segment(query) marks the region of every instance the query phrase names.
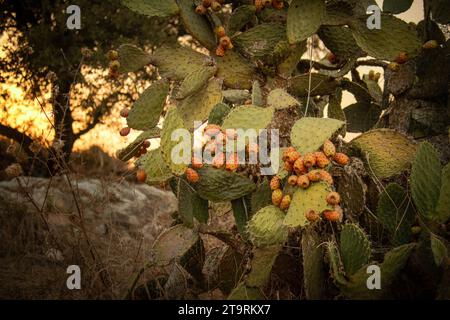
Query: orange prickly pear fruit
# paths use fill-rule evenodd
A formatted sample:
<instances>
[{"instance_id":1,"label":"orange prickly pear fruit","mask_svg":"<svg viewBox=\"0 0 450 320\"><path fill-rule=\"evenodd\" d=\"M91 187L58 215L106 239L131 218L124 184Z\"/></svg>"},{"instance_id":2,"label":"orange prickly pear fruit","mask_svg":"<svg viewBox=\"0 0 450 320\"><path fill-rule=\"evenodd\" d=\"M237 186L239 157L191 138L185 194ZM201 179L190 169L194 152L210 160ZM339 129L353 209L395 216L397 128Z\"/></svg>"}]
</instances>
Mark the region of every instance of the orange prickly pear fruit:
<instances>
[{"instance_id":1,"label":"orange prickly pear fruit","mask_svg":"<svg viewBox=\"0 0 450 320\"><path fill-rule=\"evenodd\" d=\"M288 173L292 173L293 169L293 164L289 162L286 161L284 164L284 168L287 172L288 170Z\"/></svg>"},{"instance_id":2,"label":"orange prickly pear fruit","mask_svg":"<svg viewBox=\"0 0 450 320\"><path fill-rule=\"evenodd\" d=\"M211 9L216 12L221 10L222 6L221 3L220 3L217 1L213 1L211 5Z\"/></svg>"},{"instance_id":3,"label":"orange prickly pear fruit","mask_svg":"<svg viewBox=\"0 0 450 320\"><path fill-rule=\"evenodd\" d=\"M323 170L312 170L307 174L310 181L311 182L316 182L321 180L321 171Z\"/></svg>"},{"instance_id":4,"label":"orange prickly pear fruit","mask_svg":"<svg viewBox=\"0 0 450 320\"><path fill-rule=\"evenodd\" d=\"M436 40L431 40L427 41L424 45L423 43L423 49L428 50L436 48L440 45L439 44Z\"/></svg>"},{"instance_id":5,"label":"orange prickly pear fruit","mask_svg":"<svg viewBox=\"0 0 450 320\"><path fill-rule=\"evenodd\" d=\"M139 169L136 174L137 181L141 183L142 183L146 182L146 178L147 178L146 172L142 169Z\"/></svg>"},{"instance_id":6,"label":"orange prickly pear fruit","mask_svg":"<svg viewBox=\"0 0 450 320\"><path fill-rule=\"evenodd\" d=\"M221 38L226 36L226 32L224 27L223 26L219 26L215 29L216 35L220 38Z\"/></svg>"},{"instance_id":7,"label":"orange prickly pear fruit","mask_svg":"<svg viewBox=\"0 0 450 320\"><path fill-rule=\"evenodd\" d=\"M330 52L326 55L326 59L327 59L329 63L334 64L336 64L337 60L337 58L335 54L331 52Z\"/></svg>"},{"instance_id":8,"label":"orange prickly pear fruit","mask_svg":"<svg viewBox=\"0 0 450 320\"><path fill-rule=\"evenodd\" d=\"M286 156L286 161L287 161L293 164L298 160L301 156L299 152L295 150L288 152Z\"/></svg>"},{"instance_id":9,"label":"orange prickly pear fruit","mask_svg":"<svg viewBox=\"0 0 450 320\"><path fill-rule=\"evenodd\" d=\"M120 112L120 116L124 118L127 118L129 114L129 109L127 108L123 108Z\"/></svg>"},{"instance_id":10,"label":"orange prickly pear fruit","mask_svg":"<svg viewBox=\"0 0 450 320\"><path fill-rule=\"evenodd\" d=\"M298 177L295 175L293 175L289 177L288 180L288 184L292 185L293 186L297 185L297 183Z\"/></svg>"},{"instance_id":11,"label":"orange prickly pear fruit","mask_svg":"<svg viewBox=\"0 0 450 320\"><path fill-rule=\"evenodd\" d=\"M219 57L224 57L225 55L225 51L224 47L221 46L221 45L218 45L217 49L216 47L216 55Z\"/></svg>"},{"instance_id":12,"label":"orange prickly pear fruit","mask_svg":"<svg viewBox=\"0 0 450 320\"><path fill-rule=\"evenodd\" d=\"M124 137L129 135L129 134L131 130L129 127L125 127L120 130L120 135Z\"/></svg>"},{"instance_id":13,"label":"orange prickly pear fruit","mask_svg":"<svg viewBox=\"0 0 450 320\"><path fill-rule=\"evenodd\" d=\"M202 161L194 156L191 161L191 165L193 169L199 169L203 167L203 165Z\"/></svg>"},{"instance_id":14,"label":"orange prickly pear fruit","mask_svg":"<svg viewBox=\"0 0 450 320\"><path fill-rule=\"evenodd\" d=\"M235 152L228 157L226 164L226 170L234 172L238 169L239 166L238 161L238 156Z\"/></svg>"},{"instance_id":15,"label":"orange prickly pear fruit","mask_svg":"<svg viewBox=\"0 0 450 320\"><path fill-rule=\"evenodd\" d=\"M329 140L327 140L324 142L323 149L323 153L328 157L333 157L336 152L336 148L334 144Z\"/></svg>"},{"instance_id":16,"label":"orange prickly pear fruit","mask_svg":"<svg viewBox=\"0 0 450 320\"><path fill-rule=\"evenodd\" d=\"M298 186L299 186L304 189L308 188L310 184L310 181L307 175L303 175L299 177L298 176L297 182Z\"/></svg>"},{"instance_id":17,"label":"orange prickly pear fruit","mask_svg":"<svg viewBox=\"0 0 450 320\"><path fill-rule=\"evenodd\" d=\"M280 189L281 185L281 181L279 177L278 176L274 176L271 180L270 183L270 187L272 191L279 189Z\"/></svg>"},{"instance_id":18,"label":"orange prickly pear fruit","mask_svg":"<svg viewBox=\"0 0 450 320\"><path fill-rule=\"evenodd\" d=\"M205 8L209 8L212 4L212 0L203 0L202 3L202 4Z\"/></svg>"},{"instance_id":19,"label":"orange prickly pear fruit","mask_svg":"<svg viewBox=\"0 0 450 320\"><path fill-rule=\"evenodd\" d=\"M320 218L319 214L314 211L314 210L311 209L307 211L305 215L306 219L310 222L315 222L319 220Z\"/></svg>"},{"instance_id":20,"label":"orange prickly pear fruit","mask_svg":"<svg viewBox=\"0 0 450 320\"><path fill-rule=\"evenodd\" d=\"M220 45L221 46L226 49L232 49L233 47L233 45L231 41L230 37L226 36L222 36L219 41Z\"/></svg>"},{"instance_id":21,"label":"orange prickly pear fruit","mask_svg":"<svg viewBox=\"0 0 450 320\"><path fill-rule=\"evenodd\" d=\"M290 153L296 151L294 147L291 146L291 147L286 148L283 152L282 159L283 161L287 161L288 159L289 152Z\"/></svg>"},{"instance_id":22,"label":"orange prickly pear fruit","mask_svg":"<svg viewBox=\"0 0 450 320\"><path fill-rule=\"evenodd\" d=\"M307 173L307 169L304 165L303 161L304 161L303 157L299 157L294 163L294 170L297 175L302 175L306 173Z\"/></svg>"},{"instance_id":23,"label":"orange prickly pear fruit","mask_svg":"<svg viewBox=\"0 0 450 320\"><path fill-rule=\"evenodd\" d=\"M272 201L273 205L278 206L280 205L283 198L283 194L281 190L279 189L272 191Z\"/></svg>"},{"instance_id":24,"label":"orange prickly pear fruit","mask_svg":"<svg viewBox=\"0 0 450 320\"><path fill-rule=\"evenodd\" d=\"M290 206L291 200L291 196L289 195L285 195L282 199L280 205L280 209L285 210L289 208Z\"/></svg>"},{"instance_id":25,"label":"orange prickly pear fruit","mask_svg":"<svg viewBox=\"0 0 450 320\"><path fill-rule=\"evenodd\" d=\"M331 185L333 184L333 179L330 173L324 170L320 170L320 174L321 180L326 182Z\"/></svg>"},{"instance_id":26,"label":"orange prickly pear fruit","mask_svg":"<svg viewBox=\"0 0 450 320\"><path fill-rule=\"evenodd\" d=\"M273 8L278 9L276 10L280 10L284 8L284 1L280 0L273 0L272 3Z\"/></svg>"},{"instance_id":27,"label":"orange prickly pear fruit","mask_svg":"<svg viewBox=\"0 0 450 320\"><path fill-rule=\"evenodd\" d=\"M403 64L407 62L409 59L409 57L407 53L406 52L402 52L396 57L395 62L399 64Z\"/></svg>"},{"instance_id":28,"label":"orange prickly pear fruit","mask_svg":"<svg viewBox=\"0 0 450 320\"><path fill-rule=\"evenodd\" d=\"M145 140L143 144L143 147L146 148L146 149L150 147L151 145L150 141L146 140Z\"/></svg>"},{"instance_id":29,"label":"orange prickly pear fruit","mask_svg":"<svg viewBox=\"0 0 450 320\"><path fill-rule=\"evenodd\" d=\"M309 153L304 156L303 161L305 167L309 168L315 165L316 164L316 160L315 156L311 153Z\"/></svg>"},{"instance_id":30,"label":"orange prickly pear fruit","mask_svg":"<svg viewBox=\"0 0 450 320\"><path fill-rule=\"evenodd\" d=\"M330 164L330 160L327 157L323 152L316 152L314 154L316 158L316 166L322 169L326 167Z\"/></svg>"},{"instance_id":31,"label":"orange prickly pear fruit","mask_svg":"<svg viewBox=\"0 0 450 320\"><path fill-rule=\"evenodd\" d=\"M323 215L325 219L331 222L339 222L341 219L341 215L336 211L327 210L323 212Z\"/></svg>"},{"instance_id":32,"label":"orange prickly pear fruit","mask_svg":"<svg viewBox=\"0 0 450 320\"><path fill-rule=\"evenodd\" d=\"M340 202L341 198L339 194L340 193L335 192L331 192L327 195L326 199L327 203L334 206L334 205L338 205Z\"/></svg>"},{"instance_id":33,"label":"orange prickly pear fruit","mask_svg":"<svg viewBox=\"0 0 450 320\"><path fill-rule=\"evenodd\" d=\"M187 168L185 172L186 177L189 182L194 184L198 182L200 179L200 178L199 174L195 170L191 168Z\"/></svg>"},{"instance_id":34,"label":"orange prickly pear fruit","mask_svg":"<svg viewBox=\"0 0 450 320\"><path fill-rule=\"evenodd\" d=\"M348 156L343 153L336 153L333 158L334 161L340 165L345 166L349 164L350 160Z\"/></svg>"},{"instance_id":35,"label":"orange prickly pear fruit","mask_svg":"<svg viewBox=\"0 0 450 320\"><path fill-rule=\"evenodd\" d=\"M196 13L201 15L205 15L207 11L207 9L202 5L198 5L195 10Z\"/></svg>"},{"instance_id":36,"label":"orange prickly pear fruit","mask_svg":"<svg viewBox=\"0 0 450 320\"><path fill-rule=\"evenodd\" d=\"M388 67L391 71L396 72L400 69L400 65L399 64L395 62L391 62L388 66Z\"/></svg>"}]
</instances>

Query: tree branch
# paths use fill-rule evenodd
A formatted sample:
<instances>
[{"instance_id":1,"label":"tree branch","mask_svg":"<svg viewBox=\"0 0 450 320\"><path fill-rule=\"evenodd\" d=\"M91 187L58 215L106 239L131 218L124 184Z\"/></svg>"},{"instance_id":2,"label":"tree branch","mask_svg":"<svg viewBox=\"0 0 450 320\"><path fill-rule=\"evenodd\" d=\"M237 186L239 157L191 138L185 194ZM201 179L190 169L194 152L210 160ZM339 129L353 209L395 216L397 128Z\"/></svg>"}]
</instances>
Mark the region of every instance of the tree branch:
<instances>
[{"instance_id":1,"label":"tree branch","mask_svg":"<svg viewBox=\"0 0 450 320\"><path fill-rule=\"evenodd\" d=\"M17 142L22 146L23 146L23 150L30 156L34 156L33 152L27 148L33 143L33 139L24 133L21 132L16 129L0 124L0 134Z\"/></svg>"}]
</instances>

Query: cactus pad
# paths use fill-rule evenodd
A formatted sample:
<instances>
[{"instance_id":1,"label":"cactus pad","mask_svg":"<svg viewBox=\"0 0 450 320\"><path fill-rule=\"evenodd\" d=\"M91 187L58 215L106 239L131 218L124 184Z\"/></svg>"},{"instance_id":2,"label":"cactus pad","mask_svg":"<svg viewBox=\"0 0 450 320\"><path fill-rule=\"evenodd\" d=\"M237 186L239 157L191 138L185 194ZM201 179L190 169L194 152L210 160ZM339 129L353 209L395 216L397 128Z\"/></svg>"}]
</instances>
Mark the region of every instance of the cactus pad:
<instances>
[{"instance_id":1,"label":"cactus pad","mask_svg":"<svg viewBox=\"0 0 450 320\"><path fill-rule=\"evenodd\" d=\"M155 50L155 51L151 57L151 63L157 67L161 76L176 80L182 80L197 70L203 67L207 61L208 57L189 48L178 46L180 45L165 45Z\"/></svg>"},{"instance_id":2,"label":"cactus pad","mask_svg":"<svg viewBox=\"0 0 450 320\"><path fill-rule=\"evenodd\" d=\"M249 63L241 56L237 53L233 51L228 51L224 57L215 57L216 62L218 69L217 77L223 79L224 84L227 88L234 89L251 89L252 85L252 82L255 71L254 67Z\"/></svg>"},{"instance_id":3,"label":"cactus pad","mask_svg":"<svg viewBox=\"0 0 450 320\"><path fill-rule=\"evenodd\" d=\"M333 93L338 86L338 82L332 78L328 76L320 74L314 73L312 75L304 74L296 76L289 80L289 92L299 97L307 97L309 90L311 90L310 94L311 96L322 95L329 95ZM311 87L309 87L309 79L311 75Z\"/></svg>"},{"instance_id":4,"label":"cactus pad","mask_svg":"<svg viewBox=\"0 0 450 320\"><path fill-rule=\"evenodd\" d=\"M359 226L355 224L350 223L343 226L340 236L340 251L346 275L349 276L353 274L357 271L363 266L369 262L370 257L371 253L370 242L367 236L363 230Z\"/></svg>"},{"instance_id":5,"label":"cactus pad","mask_svg":"<svg viewBox=\"0 0 450 320\"><path fill-rule=\"evenodd\" d=\"M441 172L442 170L438 153L431 144L427 142L423 142L419 146L413 162L411 173L411 191L414 202L420 214L428 219L434 217L435 210L439 197L441 185Z\"/></svg>"},{"instance_id":6,"label":"cactus pad","mask_svg":"<svg viewBox=\"0 0 450 320\"><path fill-rule=\"evenodd\" d=\"M117 158L123 161L127 161L134 157L135 155L143 144L145 140L156 138L160 137L161 131L159 128L153 128L151 129L141 133L135 140L126 147L122 149L117 152Z\"/></svg>"},{"instance_id":7,"label":"cactus pad","mask_svg":"<svg viewBox=\"0 0 450 320\"><path fill-rule=\"evenodd\" d=\"M183 179L179 179L178 186L177 194L178 202L178 213L181 218L185 224L191 227L194 225L194 218L201 223L207 223L209 216L208 205L208 201L203 199L199 197L197 193L188 182Z\"/></svg>"},{"instance_id":8,"label":"cactus pad","mask_svg":"<svg viewBox=\"0 0 450 320\"><path fill-rule=\"evenodd\" d=\"M395 183L391 183L386 187L384 191L380 196L377 209L377 215L378 219L386 230L389 232L392 241L395 245L404 244L410 241L412 235L411 228L415 218L415 214L407 194L403 187Z\"/></svg>"},{"instance_id":9,"label":"cactus pad","mask_svg":"<svg viewBox=\"0 0 450 320\"><path fill-rule=\"evenodd\" d=\"M285 216L284 212L278 208L272 205L260 209L252 218L247 225L247 231L249 235L249 238L254 245L258 247L270 246L277 244L283 244L287 240L288 232L287 228L282 223Z\"/></svg>"},{"instance_id":10,"label":"cactus pad","mask_svg":"<svg viewBox=\"0 0 450 320\"><path fill-rule=\"evenodd\" d=\"M450 205L450 164L447 164L442 171L441 186L439 198L436 208L436 213L437 211L439 221L443 223L447 222L450 218L450 209L449 211Z\"/></svg>"},{"instance_id":11,"label":"cactus pad","mask_svg":"<svg viewBox=\"0 0 450 320\"><path fill-rule=\"evenodd\" d=\"M222 81L216 78L212 78L208 83L205 89L199 91L195 94L186 98L182 101L178 107L180 116L183 118L186 128L194 128L194 121L204 121L209 117L210 113L214 107L217 103L221 102L222 98Z\"/></svg>"},{"instance_id":12,"label":"cactus pad","mask_svg":"<svg viewBox=\"0 0 450 320\"><path fill-rule=\"evenodd\" d=\"M119 54L120 69L119 71L123 73L130 72L134 72L140 69L149 64L151 60L151 56L147 53L141 49L133 45L129 44L125 44L120 46L118 50Z\"/></svg>"},{"instance_id":13,"label":"cactus pad","mask_svg":"<svg viewBox=\"0 0 450 320\"><path fill-rule=\"evenodd\" d=\"M154 83L144 91L135 103L129 112L129 116L127 118L127 123L129 127L138 130L148 130L154 128L158 123L165 104L166 98L169 92L169 85L165 80L161 80L155 83Z\"/></svg>"},{"instance_id":14,"label":"cactus pad","mask_svg":"<svg viewBox=\"0 0 450 320\"><path fill-rule=\"evenodd\" d=\"M258 185L256 190L251 194L251 206L250 204L251 209L251 213L253 214L257 212L261 209L270 204L271 200L270 201L272 192L270 188L268 180L263 180L265 181Z\"/></svg>"},{"instance_id":15,"label":"cactus pad","mask_svg":"<svg viewBox=\"0 0 450 320\"><path fill-rule=\"evenodd\" d=\"M253 106L239 106L234 108L233 108L224 121L222 125L223 129L240 129L245 130L252 129L257 130L266 128L271 122L274 115L274 108L268 107L269 108L264 108Z\"/></svg>"},{"instance_id":16,"label":"cactus pad","mask_svg":"<svg viewBox=\"0 0 450 320\"><path fill-rule=\"evenodd\" d=\"M259 81L255 80L253 83L252 90L252 103L254 106L258 106L261 107L264 105L264 101L263 94Z\"/></svg>"},{"instance_id":17,"label":"cactus pad","mask_svg":"<svg viewBox=\"0 0 450 320\"><path fill-rule=\"evenodd\" d=\"M227 27L227 35L232 36L239 31L247 24L252 20L256 11L256 7L253 5L241 5L235 9L229 19Z\"/></svg>"},{"instance_id":18,"label":"cactus pad","mask_svg":"<svg viewBox=\"0 0 450 320\"><path fill-rule=\"evenodd\" d=\"M336 119L304 117L297 121L294 125L291 132L291 141L293 146L302 154L304 154L317 151L323 144L325 140L333 136L345 123Z\"/></svg>"},{"instance_id":19,"label":"cactus pad","mask_svg":"<svg viewBox=\"0 0 450 320\"><path fill-rule=\"evenodd\" d=\"M200 90L200 89L204 88L207 83L209 79L213 77L217 70L217 67L206 67L200 68L195 70L184 79L178 91L177 95L177 99L183 99L194 94Z\"/></svg>"},{"instance_id":20,"label":"cactus pad","mask_svg":"<svg viewBox=\"0 0 450 320\"><path fill-rule=\"evenodd\" d=\"M308 210L313 210L319 214L325 210L332 210L331 206L326 203L326 196L332 191L329 185L323 182L313 183L308 189L298 189L293 195L290 207L283 222L287 227L302 227L308 224L308 222L305 215Z\"/></svg>"},{"instance_id":21,"label":"cactus pad","mask_svg":"<svg viewBox=\"0 0 450 320\"><path fill-rule=\"evenodd\" d=\"M178 145L179 141L172 141L172 134L175 130L180 129L185 129L183 120L178 113L178 109L173 106L172 105L169 109L165 118L161 135L161 140L162 152L164 160L171 170L173 174L178 175L182 175L187 167L187 163L176 163L172 161L172 149ZM188 157L190 160L190 155L183 155L185 154L179 156Z\"/></svg>"},{"instance_id":22,"label":"cactus pad","mask_svg":"<svg viewBox=\"0 0 450 320\"><path fill-rule=\"evenodd\" d=\"M180 13L181 18L186 29L200 44L207 48L211 50L216 47L216 38L210 23L206 17L198 14L195 11L195 6L193 0L176 0L179 7Z\"/></svg>"},{"instance_id":23,"label":"cactus pad","mask_svg":"<svg viewBox=\"0 0 450 320\"><path fill-rule=\"evenodd\" d=\"M336 243L331 241L326 243L326 249L329 261L330 268L330 272L335 282L338 286L345 284L347 282L345 278L344 273L343 267L341 259Z\"/></svg>"},{"instance_id":24,"label":"cactus pad","mask_svg":"<svg viewBox=\"0 0 450 320\"><path fill-rule=\"evenodd\" d=\"M167 166L163 158L160 147L157 149L151 150L143 156L138 160L138 166L144 170L147 176L146 183L152 185L161 183L166 181L172 177L172 174L170 170Z\"/></svg>"},{"instance_id":25,"label":"cactus pad","mask_svg":"<svg viewBox=\"0 0 450 320\"><path fill-rule=\"evenodd\" d=\"M324 271L323 254L324 256L323 250L322 241L318 233L311 227L307 227L303 232L301 242L303 266L303 274L306 297L309 300L318 300L323 298L324 283L325 279Z\"/></svg>"},{"instance_id":26,"label":"cactus pad","mask_svg":"<svg viewBox=\"0 0 450 320\"><path fill-rule=\"evenodd\" d=\"M354 56L360 50L354 38L353 37L352 32L348 27L342 26L322 26L318 33L320 38L324 43L327 48L337 57L343 59L347 59Z\"/></svg>"},{"instance_id":27,"label":"cactus pad","mask_svg":"<svg viewBox=\"0 0 450 320\"><path fill-rule=\"evenodd\" d=\"M252 267L250 272L245 282L248 286L253 287L257 287L263 289L267 284L269 282L272 269L278 255L282 246L279 245L270 246L261 248L255 248L253 252L253 258L251 263Z\"/></svg>"},{"instance_id":28,"label":"cactus pad","mask_svg":"<svg viewBox=\"0 0 450 320\"><path fill-rule=\"evenodd\" d=\"M145 1L139 0L123 0L122 3L124 5L134 12L151 17L166 17L174 15L178 13L178 8L174 0L168 0L164 1L156 0L149 0Z\"/></svg>"},{"instance_id":29,"label":"cactus pad","mask_svg":"<svg viewBox=\"0 0 450 320\"><path fill-rule=\"evenodd\" d=\"M251 180L244 176L231 172L219 169L215 169L211 167L202 167L198 172L200 176L200 180L196 185L197 191L202 198L215 202L231 201L242 197L254 191L256 186Z\"/></svg>"},{"instance_id":30,"label":"cactus pad","mask_svg":"<svg viewBox=\"0 0 450 320\"><path fill-rule=\"evenodd\" d=\"M348 106L343 110L347 121L347 131L352 132L365 132L373 128L379 120L382 110L378 105L367 103L360 103L358 102L349 106Z\"/></svg>"},{"instance_id":31,"label":"cactus pad","mask_svg":"<svg viewBox=\"0 0 450 320\"><path fill-rule=\"evenodd\" d=\"M353 36L360 47L369 55L378 59L393 61L400 53L405 52L411 57L415 56L421 48L421 42L414 28L404 21L391 15L383 14L381 16L381 22L382 28L371 30L367 28L366 19L367 18L356 20L350 26L353 31Z\"/></svg>"},{"instance_id":32,"label":"cactus pad","mask_svg":"<svg viewBox=\"0 0 450 320\"><path fill-rule=\"evenodd\" d=\"M445 264L447 259L448 259L448 253L447 248L441 239L436 236L437 235L431 234L430 238L431 242L431 247L435 263L438 266Z\"/></svg>"},{"instance_id":33,"label":"cactus pad","mask_svg":"<svg viewBox=\"0 0 450 320\"><path fill-rule=\"evenodd\" d=\"M293 0L288 10L287 23L287 36L290 44L298 43L306 39L315 33L319 28L325 16L325 1L321 0Z\"/></svg>"},{"instance_id":34,"label":"cactus pad","mask_svg":"<svg viewBox=\"0 0 450 320\"><path fill-rule=\"evenodd\" d=\"M388 12L394 14L399 14L408 10L411 6L413 2L413 0L387 0L383 1L383 12Z\"/></svg>"},{"instance_id":35,"label":"cactus pad","mask_svg":"<svg viewBox=\"0 0 450 320\"><path fill-rule=\"evenodd\" d=\"M246 226L251 214L251 205L249 202L249 197L248 195L241 198L231 201L232 208L236 226L238 231L241 235L245 235Z\"/></svg>"},{"instance_id":36,"label":"cactus pad","mask_svg":"<svg viewBox=\"0 0 450 320\"><path fill-rule=\"evenodd\" d=\"M416 147L414 143L405 136L392 130L386 129L378 129L376 130L370 131L353 140L352 145L360 149L365 157L368 172L372 173L379 178L387 178L399 174L404 170L408 169L416 151Z\"/></svg>"},{"instance_id":37,"label":"cactus pad","mask_svg":"<svg viewBox=\"0 0 450 320\"><path fill-rule=\"evenodd\" d=\"M267 105L274 107L276 109L283 109L301 105L300 104L299 101L287 93L284 89L278 88L279 89L272 90L269 94L267 98Z\"/></svg>"},{"instance_id":38,"label":"cactus pad","mask_svg":"<svg viewBox=\"0 0 450 320\"><path fill-rule=\"evenodd\" d=\"M277 69L278 74L285 78L289 78L295 71L303 55L306 50L306 40L290 48L289 52L283 60L278 64Z\"/></svg>"},{"instance_id":39,"label":"cactus pad","mask_svg":"<svg viewBox=\"0 0 450 320\"><path fill-rule=\"evenodd\" d=\"M249 100L251 97L251 95L248 90L247 90L228 89L230 90L223 90L222 94L225 100L229 101L230 103L235 104L243 105L245 101Z\"/></svg>"},{"instance_id":40,"label":"cactus pad","mask_svg":"<svg viewBox=\"0 0 450 320\"><path fill-rule=\"evenodd\" d=\"M230 300L263 300L264 298L263 294L262 293L259 288L254 288L246 286L244 283L241 283L231 292L227 299Z\"/></svg>"},{"instance_id":41,"label":"cactus pad","mask_svg":"<svg viewBox=\"0 0 450 320\"><path fill-rule=\"evenodd\" d=\"M217 103L213 108L209 115L208 122L209 124L213 124L222 125L224 118L228 115L231 110L231 109L227 104L221 103Z\"/></svg>"}]
</instances>

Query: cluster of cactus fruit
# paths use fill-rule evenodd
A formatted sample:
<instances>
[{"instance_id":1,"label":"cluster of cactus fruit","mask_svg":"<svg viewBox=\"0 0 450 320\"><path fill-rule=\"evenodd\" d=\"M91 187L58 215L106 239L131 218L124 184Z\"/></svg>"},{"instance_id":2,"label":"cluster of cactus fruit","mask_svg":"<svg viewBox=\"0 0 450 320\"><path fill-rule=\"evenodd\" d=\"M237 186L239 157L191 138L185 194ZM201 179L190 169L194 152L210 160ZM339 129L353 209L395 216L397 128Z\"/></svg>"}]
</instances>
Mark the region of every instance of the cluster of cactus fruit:
<instances>
[{"instance_id":1,"label":"cluster of cactus fruit","mask_svg":"<svg viewBox=\"0 0 450 320\"><path fill-rule=\"evenodd\" d=\"M346 0L333 1L317 0L268 1L126 0L125 4L131 9L149 16L169 17L178 16L199 50L179 45L163 45L150 54L132 45L123 45L111 57L111 71L132 72L150 64L156 67L161 78L146 89L132 107L121 112L128 125L119 133L126 137L132 129L143 131L129 146L118 152L118 157L125 161L137 156L137 179L144 183L169 185L179 199L177 225L166 231L154 242L153 251L158 265L178 265L168 276L175 277L181 268L211 288L218 287L232 299L262 299L275 290L270 290L272 275L276 273L277 279L287 277L291 272L280 272L289 256L295 265L302 261L301 275L285 281L287 292L298 284L299 290L290 291L291 295L311 299L334 298L338 295L348 298L385 298L402 289L389 287L395 281L421 281L397 274L412 265L410 255L434 275L449 271L450 168L441 164L437 151L427 141L418 145L405 130L393 130L380 119L396 113L389 108L389 92L399 99L410 86L431 87L420 82L430 78L426 73L430 57L445 61L449 45L438 28L432 32L423 32L423 26L413 26L392 15L407 10L409 1L383 1L387 9L381 15L382 29L373 31L367 28L366 1ZM263 129L279 131L281 169L269 175L258 174L262 163L255 165L237 163L237 153L226 154L220 149L237 138L231 128L257 131ZM190 164L174 162L171 156L176 143L172 138L174 130L183 129L193 136L201 128L209 140L202 143L200 152L213 156L211 163L196 158L194 146L190 147ZM204 231L217 203L230 204L236 225L232 230ZM215 235L228 246L204 260L201 232ZM381 268L383 289L371 291L366 287L367 267L374 264ZM319 38L329 51L322 60L313 61L303 58L309 44L312 48ZM434 277L434 291L448 297L447 277ZM448 23L446 14L435 10L446 1L436 0L431 17L441 23ZM343 90L354 95L356 103L342 109ZM357 69L364 65L383 68L384 73L373 70L361 77ZM258 152L262 145L246 143L245 157ZM362 133L348 144L341 137L348 133ZM160 138L160 146L150 151L148 140ZM411 69L418 73L409 78L404 75ZM384 90L378 83L383 75L386 85ZM425 257L434 256L433 266ZM163 126L159 126L160 117L164 117ZM271 156L277 149L270 147Z\"/></svg>"},{"instance_id":2,"label":"cluster of cactus fruit","mask_svg":"<svg viewBox=\"0 0 450 320\"><path fill-rule=\"evenodd\" d=\"M336 147L330 140L326 140L322 147L322 151L301 155L294 147L290 147L285 150L283 154L284 168L288 173L287 183L292 186L307 189L314 183L323 181L331 186L333 185L333 178L328 170L331 166L333 162L339 165L344 166L348 165L350 160L348 156L343 153L336 152ZM322 212L317 212L312 209L308 209L305 213L306 219L311 222L317 222L320 218L320 214L327 220L333 222L342 221L343 217L343 209L339 206L341 199L340 194L334 191L327 194L325 199L328 204L334 207L332 210L327 209ZM274 176L270 182L270 187L272 191L272 204L284 210L290 209L291 197L289 194L283 195L282 186L282 181L279 176Z\"/></svg>"}]
</instances>

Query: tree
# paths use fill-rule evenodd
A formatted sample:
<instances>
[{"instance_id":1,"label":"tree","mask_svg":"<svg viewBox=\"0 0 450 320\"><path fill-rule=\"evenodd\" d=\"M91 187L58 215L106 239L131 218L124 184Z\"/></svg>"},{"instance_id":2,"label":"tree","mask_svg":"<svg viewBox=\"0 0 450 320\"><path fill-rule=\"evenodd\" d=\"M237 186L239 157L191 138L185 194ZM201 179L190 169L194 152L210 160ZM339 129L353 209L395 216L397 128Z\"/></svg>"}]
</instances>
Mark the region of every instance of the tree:
<instances>
[{"instance_id":1,"label":"tree","mask_svg":"<svg viewBox=\"0 0 450 320\"><path fill-rule=\"evenodd\" d=\"M33 94L37 99L42 88L49 84L52 92L51 104L53 117L51 121L55 136L49 159L44 159L44 173L49 169L51 173L57 170L57 162L61 160L68 161L74 142L81 136L93 128L107 114L113 104L122 98L130 102L132 92L121 93L114 90L100 98L96 95L101 86L110 85L111 79L103 82L90 83L83 78L83 74L80 70L83 65L93 69L102 69L107 64L106 53L112 48L128 42L136 43L151 49L155 45L176 35L171 28L171 21L140 16L121 6L118 0L109 1L107 6L104 1L78 1L77 3L81 10L81 30L68 30L66 22L70 15L66 10L71 1L3 1L0 6L0 31L9 33L11 38L16 40L17 46L6 45L4 49L8 57L0 62L1 72L4 77L8 75L19 79L23 86L31 86ZM0 123L0 134L20 142L28 154L33 155L28 149L33 140L25 134L9 127L7 123ZM75 133L73 126L73 110L80 107L90 114L90 122L85 124L85 128ZM83 99L73 89L79 84L91 92ZM147 79L152 76L144 73L140 75ZM55 159L56 154L63 156ZM46 104L46 100L39 103Z\"/></svg>"}]
</instances>

